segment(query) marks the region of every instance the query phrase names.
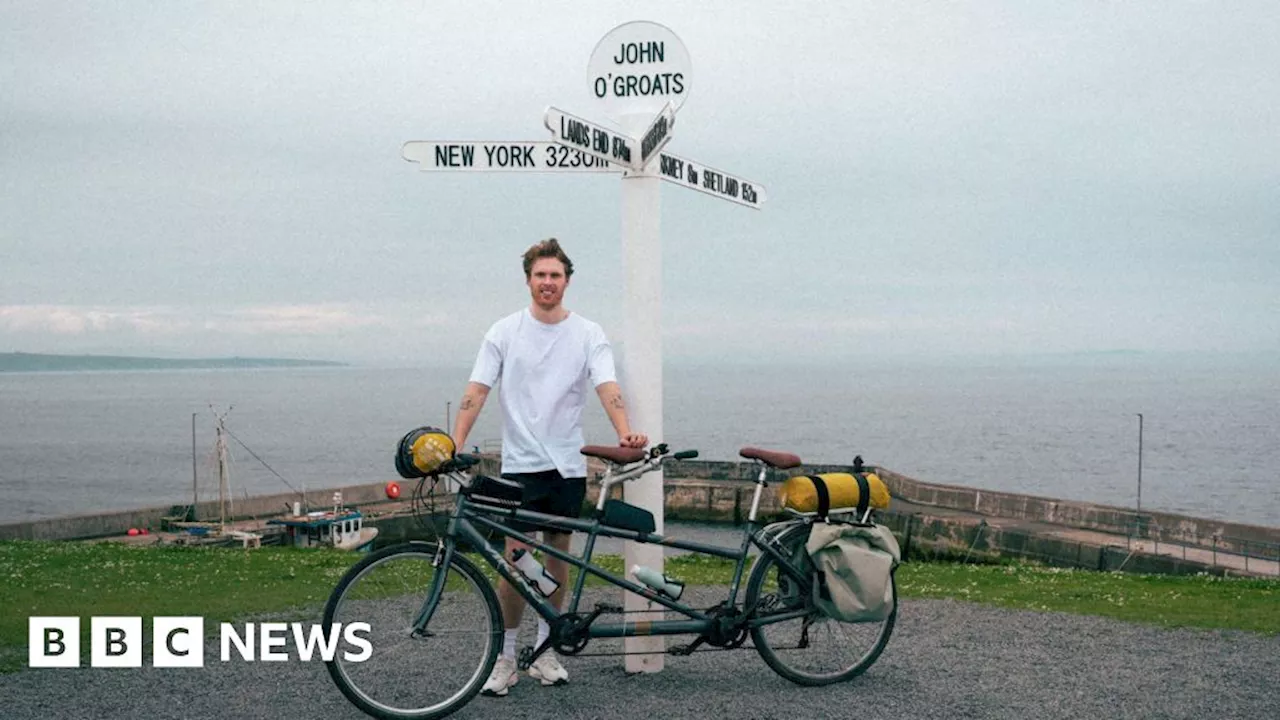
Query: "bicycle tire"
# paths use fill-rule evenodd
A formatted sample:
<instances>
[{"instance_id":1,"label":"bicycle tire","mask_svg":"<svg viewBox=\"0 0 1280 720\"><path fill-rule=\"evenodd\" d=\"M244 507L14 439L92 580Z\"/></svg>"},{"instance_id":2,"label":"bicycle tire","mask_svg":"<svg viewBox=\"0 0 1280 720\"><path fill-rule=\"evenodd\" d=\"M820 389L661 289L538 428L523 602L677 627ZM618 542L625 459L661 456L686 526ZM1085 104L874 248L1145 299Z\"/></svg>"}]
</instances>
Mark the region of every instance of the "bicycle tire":
<instances>
[{"instance_id":1,"label":"bicycle tire","mask_svg":"<svg viewBox=\"0 0 1280 720\"><path fill-rule=\"evenodd\" d=\"M331 677L345 697L366 714L388 720L427 720L444 717L462 707L479 692L492 669L502 642L503 626L498 600L489 581L471 560L455 552L447 569L445 592L427 629L429 637L412 636L408 631L439 569L431 565L437 551L434 545L415 543L387 548L362 558L342 577L326 604L323 621L326 628L353 622L369 622L370 658L361 662L349 662L338 652L326 664Z\"/></svg>"},{"instance_id":2,"label":"bicycle tire","mask_svg":"<svg viewBox=\"0 0 1280 720\"><path fill-rule=\"evenodd\" d=\"M848 680L866 671L879 657L887 645L895 625L898 601L896 584L891 577L893 592L893 609L884 621L865 623L847 623L825 616L811 601L812 578L802 585L781 571L776 560L766 553L761 553L749 577L745 597L746 607L755 607L767 591L776 591L779 611L809 609L809 613L802 618L755 627L751 632L754 647L769 667L787 680L804 686L820 686ZM808 576L814 570L803 549L808 536L808 525L785 529L777 538L788 557L802 557ZM811 622L808 629L809 648L797 647L805 621Z\"/></svg>"}]
</instances>

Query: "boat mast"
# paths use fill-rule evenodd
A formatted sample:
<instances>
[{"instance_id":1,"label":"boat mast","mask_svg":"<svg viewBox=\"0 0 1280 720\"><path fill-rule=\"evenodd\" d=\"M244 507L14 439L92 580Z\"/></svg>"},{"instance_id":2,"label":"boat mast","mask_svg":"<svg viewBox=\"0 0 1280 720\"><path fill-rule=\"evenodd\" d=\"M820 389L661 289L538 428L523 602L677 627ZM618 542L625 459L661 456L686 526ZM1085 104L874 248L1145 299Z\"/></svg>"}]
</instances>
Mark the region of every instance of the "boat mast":
<instances>
[{"instance_id":1,"label":"boat mast","mask_svg":"<svg viewBox=\"0 0 1280 720\"><path fill-rule=\"evenodd\" d=\"M219 483L220 532L225 532L226 512L226 502L228 478L227 467L227 449L224 434L224 416L218 416L216 431L216 449L218 461Z\"/></svg>"}]
</instances>

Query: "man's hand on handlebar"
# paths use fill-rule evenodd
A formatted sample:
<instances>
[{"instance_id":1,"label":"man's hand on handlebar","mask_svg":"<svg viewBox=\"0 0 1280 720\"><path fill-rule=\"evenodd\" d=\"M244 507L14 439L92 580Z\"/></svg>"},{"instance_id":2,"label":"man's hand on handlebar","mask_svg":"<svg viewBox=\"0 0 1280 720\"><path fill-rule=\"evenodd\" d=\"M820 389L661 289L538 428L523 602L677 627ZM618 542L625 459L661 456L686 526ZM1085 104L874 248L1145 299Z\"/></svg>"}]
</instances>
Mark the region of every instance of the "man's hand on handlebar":
<instances>
[{"instance_id":1,"label":"man's hand on handlebar","mask_svg":"<svg viewBox=\"0 0 1280 720\"><path fill-rule=\"evenodd\" d=\"M648 445L648 440L647 435L640 433L629 433L619 437L619 445L622 447L637 449L643 448Z\"/></svg>"}]
</instances>

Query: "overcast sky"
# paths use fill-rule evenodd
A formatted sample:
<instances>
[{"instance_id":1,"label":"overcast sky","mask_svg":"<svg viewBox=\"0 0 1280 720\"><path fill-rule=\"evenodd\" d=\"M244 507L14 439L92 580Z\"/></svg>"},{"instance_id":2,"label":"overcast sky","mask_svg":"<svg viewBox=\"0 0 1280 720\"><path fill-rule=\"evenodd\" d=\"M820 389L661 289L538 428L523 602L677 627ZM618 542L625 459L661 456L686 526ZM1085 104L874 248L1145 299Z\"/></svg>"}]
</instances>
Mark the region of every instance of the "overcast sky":
<instances>
[{"instance_id":1,"label":"overcast sky","mask_svg":"<svg viewBox=\"0 0 1280 720\"><path fill-rule=\"evenodd\" d=\"M536 239L558 236L578 267L565 304L621 335L620 181L616 175L424 173L400 156L409 140L548 140L542 117L548 104L603 122L588 88L587 63L596 42L620 22L652 19L679 34L691 57L693 82L667 150L765 185L769 199L760 212L664 183L662 191L663 332L667 359L908 356L1198 350L1280 353L1280 3L1268 2L655 3L581 2L32 2L0 2L0 351L77 352L175 356L285 356L384 364L469 363L488 324L528 302L518 255Z\"/></svg>"}]
</instances>

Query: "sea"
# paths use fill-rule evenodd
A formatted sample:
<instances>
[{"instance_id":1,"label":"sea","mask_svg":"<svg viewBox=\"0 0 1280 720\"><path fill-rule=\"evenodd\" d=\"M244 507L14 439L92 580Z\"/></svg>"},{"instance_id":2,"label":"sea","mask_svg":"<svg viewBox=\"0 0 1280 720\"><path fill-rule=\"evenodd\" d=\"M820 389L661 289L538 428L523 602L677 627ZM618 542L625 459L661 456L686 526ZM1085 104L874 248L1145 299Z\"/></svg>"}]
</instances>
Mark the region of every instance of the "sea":
<instances>
[{"instance_id":1,"label":"sea","mask_svg":"<svg viewBox=\"0 0 1280 720\"><path fill-rule=\"evenodd\" d=\"M698 449L703 459L732 460L743 445L790 451L813 463L850 463L854 456L920 480L1131 507L1280 527L1280 366L1275 357L1160 356L1121 354L931 360L871 359L821 364L667 364L664 369L664 431L662 439L675 449ZM392 452L403 433L421 425L443 426L453 419L469 367L327 367L215 370L0 373L0 523L215 498L218 486L214 457L215 415L223 415L229 432L231 497L396 480ZM501 436L496 397L485 408L470 440L491 448ZM585 416L587 443L609 444L616 441L603 410L592 401Z\"/></svg>"}]
</instances>

